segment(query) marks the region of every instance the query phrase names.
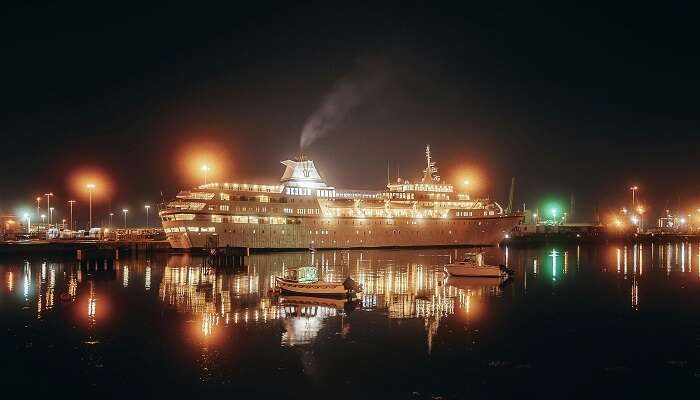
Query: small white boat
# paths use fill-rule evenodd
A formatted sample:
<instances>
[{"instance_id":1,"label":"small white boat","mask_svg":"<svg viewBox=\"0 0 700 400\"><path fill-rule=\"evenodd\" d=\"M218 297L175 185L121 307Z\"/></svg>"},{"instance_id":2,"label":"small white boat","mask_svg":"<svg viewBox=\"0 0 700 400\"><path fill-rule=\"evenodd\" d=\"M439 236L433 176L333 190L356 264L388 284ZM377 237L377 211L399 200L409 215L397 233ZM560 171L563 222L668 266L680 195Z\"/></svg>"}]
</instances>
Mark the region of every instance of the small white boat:
<instances>
[{"instance_id":1,"label":"small white boat","mask_svg":"<svg viewBox=\"0 0 700 400\"><path fill-rule=\"evenodd\" d=\"M309 267L302 267L288 270L288 277L275 277L276 286L285 294L292 294L310 296L349 297L362 290L352 279L348 277L342 282L326 282L318 280L316 267L311 266Z\"/></svg>"},{"instance_id":2,"label":"small white boat","mask_svg":"<svg viewBox=\"0 0 700 400\"><path fill-rule=\"evenodd\" d=\"M463 261L458 261L445 265L443 269L449 276L470 277L497 278L506 278L514 272L511 269L505 266L499 265L485 265L483 262L483 253L466 253Z\"/></svg>"}]
</instances>

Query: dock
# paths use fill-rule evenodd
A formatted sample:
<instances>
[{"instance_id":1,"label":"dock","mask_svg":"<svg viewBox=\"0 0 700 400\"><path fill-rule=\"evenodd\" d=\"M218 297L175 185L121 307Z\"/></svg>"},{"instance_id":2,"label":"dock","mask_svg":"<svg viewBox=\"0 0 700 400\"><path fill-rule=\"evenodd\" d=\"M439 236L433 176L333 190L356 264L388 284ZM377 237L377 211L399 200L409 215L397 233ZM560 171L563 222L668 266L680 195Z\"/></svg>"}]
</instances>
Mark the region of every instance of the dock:
<instances>
[{"instance_id":1,"label":"dock","mask_svg":"<svg viewBox=\"0 0 700 400\"><path fill-rule=\"evenodd\" d=\"M39 255L43 254L60 255L74 255L101 254L106 254L110 253L117 256L120 254L145 254L159 252L171 252L172 250L169 243L165 240L122 240L116 241L94 240L33 240L29 241L6 241L0 242L0 255Z\"/></svg>"}]
</instances>

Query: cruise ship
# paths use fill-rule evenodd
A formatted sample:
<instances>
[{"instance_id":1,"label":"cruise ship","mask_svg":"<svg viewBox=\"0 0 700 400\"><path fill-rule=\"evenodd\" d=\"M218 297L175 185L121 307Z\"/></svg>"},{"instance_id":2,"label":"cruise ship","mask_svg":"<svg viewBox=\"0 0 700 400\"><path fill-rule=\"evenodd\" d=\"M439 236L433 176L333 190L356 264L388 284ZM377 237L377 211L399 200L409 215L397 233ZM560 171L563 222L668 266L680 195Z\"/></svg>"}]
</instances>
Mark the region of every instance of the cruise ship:
<instances>
[{"instance_id":1,"label":"cruise ship","mask_svg":"<svg viewBox=\"0 0 700 400\"><path fill-rule=\"evenodd\" d=\"M394 182L388 182L386 188L374 191L341 189L328 185L315 166L314 161L303 156L281 162L286 167L278 184L228 183L208 183L189 190L180 191L174 199L164 204L159 212L163 227L171 246L176 249L199 249L229 247L252 249L323 249L440 246L484 246L497 244L523 218L521 213L508 213L498 203L485 198L473 198L465 193L458 193L452 184L442 181L428 145L425 152L426 162L422 176L413 182L399 178Z\"/></svg>"}]
</instances>

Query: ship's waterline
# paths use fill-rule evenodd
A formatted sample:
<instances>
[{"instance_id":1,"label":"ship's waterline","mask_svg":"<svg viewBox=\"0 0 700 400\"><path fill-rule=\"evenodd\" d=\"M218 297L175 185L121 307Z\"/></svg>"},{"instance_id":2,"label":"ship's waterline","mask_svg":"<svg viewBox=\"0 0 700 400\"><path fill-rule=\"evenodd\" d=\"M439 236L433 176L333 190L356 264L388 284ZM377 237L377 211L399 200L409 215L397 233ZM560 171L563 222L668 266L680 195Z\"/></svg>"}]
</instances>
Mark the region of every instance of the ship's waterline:
<instances>
[{"instance_id":1,"label":"ship's waterline","mask_svg":"<svg viewBox=\"0 0 700 400\"><path fill-rule=\"evenodd\" d=\"M457 193L453 186L440 178L428 146L426 150L426 167L421 178L415 182L398 179L384 189L375 191L337 189L325 183L312 160L301 157L281 162L286 168L278 185L223 183L211 183L181 192L160 213L164 229L173 248L184 249L224 246L269 249L330 248L358 248L481 245L496 245L511 228L519 223L522 214L506 212L498 203L485 198L473 198L465 193Z\"/></svg>"}]
</instances>

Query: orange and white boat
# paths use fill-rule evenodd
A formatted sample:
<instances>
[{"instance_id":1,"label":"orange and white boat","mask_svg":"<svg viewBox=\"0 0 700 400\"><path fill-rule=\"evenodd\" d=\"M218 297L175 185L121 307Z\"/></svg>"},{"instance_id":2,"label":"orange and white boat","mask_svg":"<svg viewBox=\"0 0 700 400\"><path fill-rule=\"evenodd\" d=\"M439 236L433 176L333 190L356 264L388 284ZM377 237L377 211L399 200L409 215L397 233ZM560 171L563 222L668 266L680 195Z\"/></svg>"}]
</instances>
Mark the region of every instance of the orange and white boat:
<instances>
[{"instance_id":1,"label":"orange and white boat","mask_svg":"<svg viewBox=\"0 0 700 400\"><path fill-rule=\"evenodd\" d=\"M337 297L351 297L362 289L355 281L348 277L342 282L325 282L318 279L316 267L311 266L309 267L302 267L288 270L288 277L275 277L276 286L280 289L283 294L291 294L308 296Z\"/></svg>"}]
</instances>

